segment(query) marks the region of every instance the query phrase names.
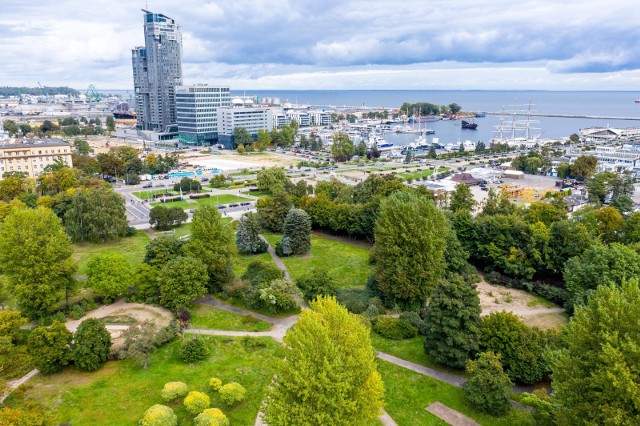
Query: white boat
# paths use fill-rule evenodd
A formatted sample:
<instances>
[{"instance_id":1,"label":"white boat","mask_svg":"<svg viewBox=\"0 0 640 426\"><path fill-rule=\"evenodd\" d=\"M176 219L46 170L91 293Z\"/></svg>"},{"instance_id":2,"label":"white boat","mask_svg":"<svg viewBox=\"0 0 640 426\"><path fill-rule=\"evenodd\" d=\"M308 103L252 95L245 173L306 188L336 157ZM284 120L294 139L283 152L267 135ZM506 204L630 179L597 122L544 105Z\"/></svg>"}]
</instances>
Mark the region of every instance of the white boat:
<instances>
[{"instance_id":1,"label":"white boat","mask_svg":"<svg viewBox=\"0 0 640 426\"><path fill-rule=\"evenodd\" d=\"M491 144L506 144L513 147L518 146L532 147L539 143L542 133L541 128L531 126L540 122L531 119L532 105L529 101L529 104L523 105L513 105L511 111L503 111L503 113L499 118L499 123L496 127L495 125L497 136L491 140Z\"/></svg>"}]
</instances>

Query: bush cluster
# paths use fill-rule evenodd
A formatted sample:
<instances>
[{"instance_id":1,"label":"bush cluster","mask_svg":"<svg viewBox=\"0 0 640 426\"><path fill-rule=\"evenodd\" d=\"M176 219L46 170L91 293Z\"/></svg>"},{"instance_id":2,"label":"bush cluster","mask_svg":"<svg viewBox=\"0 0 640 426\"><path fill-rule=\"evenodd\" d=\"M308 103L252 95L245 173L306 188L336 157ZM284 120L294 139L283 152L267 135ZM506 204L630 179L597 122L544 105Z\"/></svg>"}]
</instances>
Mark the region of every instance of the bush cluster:
<instances>
[{"instance_id":1,"label":"bush cluster","mask_svg":"<svg viewBox=\"0 0 640 426\"><path fill-rule=\"evenodd\" d=\"M223 402L228 405L232 405L241 401L245 398L246 394L246 390L243 386L236 382L231 382L221 387L218 391Z\"/></svg>"},{"instance_id":2,"label":"bush cluster","mask_svg":"<svg viewBox=\"0 0 640 426\"><path fill-rule=\"evenodd\" d=\"M194 415L198 414L202 412L210 406L210 397L206 394L201 392L195 391L191 391L185 398L183 402L186 409L189 413Z\"/></svg>"},{"instance_id":3,"label":"bush cluster","mask_svg":"<svg viewBox=\"0 0 640 426\"><path fill-rule=\"evenodd\" d=\"M195 426L229 426L230 423L228 419L220 409L214 408L207 408L195 418L194 421Z\"/></svg>"},{"instance_id":4,"label":"bush cluster","mask_svg":"<svg viewBox=\"0 0 640 426\"><path fill-rule=\"evenodd\" d=\"M400 340L414 337L418 335L418 329L409 323L399 318L387 317L379 317L376 322L373 328L374 331L386 338L394 340Z\"/></svg>"},{"instance_id":5,"label":"bush cluster","mask_svg":"<svg viewBox=\"0 0 640 426\"><path fill-rule=\"evenodd\" d=\"M169 402L179 398L185 397L188 393L188 387L185 383L181 382L167 382L164 386L161 392L161 396L164 401Z\"/></svg>"},{"instance_id":6,"label":"bush cluster","mask_svg":"<svg viewBox=\"0 0 640 426\"><path fill-rule=\"evenodd\" d=\"M152 406L145 412L143 417L139 424L142 426L177 426L177 417L171 408L160 404L157 404Z\"/></svg>"}]
</instances>

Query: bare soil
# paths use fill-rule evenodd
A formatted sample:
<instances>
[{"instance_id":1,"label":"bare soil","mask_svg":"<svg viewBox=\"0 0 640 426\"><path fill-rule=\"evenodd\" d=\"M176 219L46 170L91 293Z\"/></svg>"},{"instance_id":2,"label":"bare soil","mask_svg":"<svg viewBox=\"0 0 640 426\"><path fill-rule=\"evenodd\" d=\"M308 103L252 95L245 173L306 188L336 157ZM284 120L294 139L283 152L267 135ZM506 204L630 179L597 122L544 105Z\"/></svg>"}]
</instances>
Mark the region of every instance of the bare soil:
<instances>
[{"instance_id":1,"label":"bare soil","mask_svg":"<svg viewBox=\"0 0 640 426\"><path fill-rule=\"evenodd\" d=\"M518 316L529 326L534 326L544 329L550 329L560 327L566 325L567 321L567 317L564 309L554 305L552 303L523 291L502 286L488 284L487 282L482 281L477 285L482 311L482 315L487 315L493 312L504 311L511 312Z\"/></svg>"}]
</instances>

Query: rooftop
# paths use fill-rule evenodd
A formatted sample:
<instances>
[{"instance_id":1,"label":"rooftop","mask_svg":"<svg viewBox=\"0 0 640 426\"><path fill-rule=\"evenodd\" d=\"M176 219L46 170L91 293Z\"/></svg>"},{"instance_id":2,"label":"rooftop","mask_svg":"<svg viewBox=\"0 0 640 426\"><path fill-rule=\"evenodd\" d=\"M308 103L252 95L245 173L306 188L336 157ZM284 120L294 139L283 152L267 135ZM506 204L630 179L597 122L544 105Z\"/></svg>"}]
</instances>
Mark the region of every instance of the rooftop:
<instances>
[{"instance_id":1,"label":"rooftop","mask_svg":"<svg viewBox=\"0 0 640 426\"><path fill-rule=\"evenodd\" d=\"M0 149L13 149L25 147L39 146L46 147L58 146L71 147L69 143L57 138L49 138L47 139L27 139L17 140L12 143L4 143L0 145Z\"/></svg>"}]
</instances>

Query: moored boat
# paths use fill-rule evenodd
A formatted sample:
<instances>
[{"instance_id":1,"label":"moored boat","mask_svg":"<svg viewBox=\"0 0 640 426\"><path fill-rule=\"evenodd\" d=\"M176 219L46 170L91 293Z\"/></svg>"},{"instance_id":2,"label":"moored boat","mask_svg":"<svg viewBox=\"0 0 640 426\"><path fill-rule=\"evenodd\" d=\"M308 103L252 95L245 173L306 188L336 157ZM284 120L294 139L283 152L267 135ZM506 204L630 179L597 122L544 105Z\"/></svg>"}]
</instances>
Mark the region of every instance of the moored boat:
<instances>
[{"instance_id":1,"label":"moored boat","mask_svg":"<svg viewBox=\"0 0 640 426\"><path fill-rule=\"evenodd\" d=\"M462 128L464 129L468 129L475 130L478 126L478 124L477 123L469 122L465 120L462 120L461 125Z\"/></svg>"}]
</instances>

